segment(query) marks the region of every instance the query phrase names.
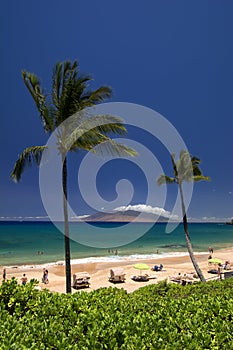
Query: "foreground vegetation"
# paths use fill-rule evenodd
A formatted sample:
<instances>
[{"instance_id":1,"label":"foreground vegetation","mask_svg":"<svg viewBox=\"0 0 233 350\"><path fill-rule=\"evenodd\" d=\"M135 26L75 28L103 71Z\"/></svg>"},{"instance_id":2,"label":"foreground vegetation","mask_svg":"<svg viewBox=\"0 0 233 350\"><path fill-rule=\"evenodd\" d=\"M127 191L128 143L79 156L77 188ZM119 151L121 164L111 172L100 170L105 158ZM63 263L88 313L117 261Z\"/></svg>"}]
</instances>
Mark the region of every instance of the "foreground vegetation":
<instances>
[{"instance_id":1,"label":"foreground vegetation","mask_svg":"<svg viewBox=\"0 0 233 350\"><path fill-rule=\"evenodd\" d=\"M233 279L228 279L221 282L215 281L185 286L163 283L147 286L129 294L123 289L111 288L104 288L88 293L84 292L66 295L35 290L33 280L26 286L18 285L16 280L12 279L11 281L4 282L0 288L0 349L128 349L226 349L233 349Z\"/></svg>"}]
</instances>

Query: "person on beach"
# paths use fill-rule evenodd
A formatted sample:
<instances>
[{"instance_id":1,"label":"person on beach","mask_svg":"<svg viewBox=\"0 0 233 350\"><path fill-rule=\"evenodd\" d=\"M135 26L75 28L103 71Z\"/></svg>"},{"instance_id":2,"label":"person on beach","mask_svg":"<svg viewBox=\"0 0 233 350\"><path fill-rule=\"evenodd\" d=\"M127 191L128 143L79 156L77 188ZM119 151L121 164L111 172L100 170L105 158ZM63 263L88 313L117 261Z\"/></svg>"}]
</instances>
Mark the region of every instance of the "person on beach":
<instances>
[{"instance_id":1,"label":"person on beach","mask_svg":"<svg viewBox=\"0 0 233 350\"><path fill-rule=\"evenodd\" d=\"M6 268L3 268L3 281L6 281Z\"/></svg>"},{"instance_id":2,"label":"person on beach","mask_svg":"<svg viewBox=\"0 0 233 350\"><path fill-rule=\"evenodd\" d=\"M43 273L42 282L46 284L49 282L48 277L48 270L44 268L43 271Z\"/></svg>"},{"instance_id":3,"label":"person on beach","mask_svg":"<svg viewBox=\"0 0 233 350\"><path fill-rule=\"evenodd\" d=\"M27 281L27 277L25 273L24 272L22 279L21 277L22 285L26 285Z\"/></svg>"},{"instance_id":4,"label":"person on beach","mask_svg":"<svg viewBox=\"0 0 233 350\"><path fill-rule=\"evenodd\" d=\"M219 280L221 279L222 266L219 262L218 266L218 270L217 268Z\"/></svg>"},{"instance_id":5,"label":"person on beach","mask_svg":"<svg viewBox=\"0 0 233 350\"><path fill-rule=\"evenodd\" d=\"M225 261L225 262L222 267L223 267L224 270L227 270L229 265L230 268L230 261Z\"/></svg>"},{"instance_id":6,"label":"person on beach","mask_svg":"<svg viewBox=\"0 0 233 350\"><path fill-rule=\"evenodd\" d=\"M213 254L213 248L211 247L209 247L209 254Z\"/></svg>"}]
</instances>

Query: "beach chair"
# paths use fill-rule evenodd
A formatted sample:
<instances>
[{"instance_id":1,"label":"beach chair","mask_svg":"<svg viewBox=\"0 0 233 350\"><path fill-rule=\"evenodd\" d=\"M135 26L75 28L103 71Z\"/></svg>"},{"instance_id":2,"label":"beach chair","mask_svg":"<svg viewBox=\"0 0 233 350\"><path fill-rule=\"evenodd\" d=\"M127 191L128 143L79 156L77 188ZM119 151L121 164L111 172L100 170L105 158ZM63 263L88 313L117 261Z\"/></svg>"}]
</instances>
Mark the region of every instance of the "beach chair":
<instances>
[{"instance_id":1,"label":"beach chair","mask_svg":"<svg viewBox=\"0 0 233 350\"><path fill-rule=\"evenodd\" d=\"M73 285L72 287L76 289L85 287L89 287L90 284L89 279L90 281L90 277L89 273L85 272L79 272L81 273L77 273L73 274Z\"/></svg>"},{"instance_id":2,"label":"beach chair","mask_svg":"<svg viewBox=\"0 0 233 350\"><path fill-rule=\"evenodd\" d=\"M109 281L113 283L118 283L125 282L125 276L124 269L122 268L117 268L113 269L110 269L110 274Z\"/></svg>"},{"instance_id":3,"label":"beach chair","mask_svg":"<svg viewBox=\"0 0 233 350\"><path fill-rule=\"evenodd\" d=\"M142 282L149 281L149 275L145 274L143 275L134 275L130 278L133 280L138 282Z\"/></svg>"},{"instance_id":4,"label":"beach chair","mask_svg":"<svg viewBox=\"0 0 233 350\"><path fill-rule=\"evenodd\" d=\"M181 283L181 279L177 278L174 276L172 277L170 277L170 281L173 282L180 284Z\"/></svg>"},{"instance_id":5,"label":"beach chair","mask_svg":"<svg viewBox=\"0 0 233 350\"><path fill-rule=\"evenodd\" d=\"M181 284L183 277L183 275L179 274L175 276L171 276L170 275L169 280L176 283Z\"/></svg>"},{"instance_id":6,"label":"beach chair","mask_svg":"<svg viewBox=\"0 0 233 350\"><path fill-rule=\"evenodd\" d=\"M228 271L226 272L222 272L223 277L224 279L231 278L233 277L233 271Z\"/></svg>"}]
</instances>

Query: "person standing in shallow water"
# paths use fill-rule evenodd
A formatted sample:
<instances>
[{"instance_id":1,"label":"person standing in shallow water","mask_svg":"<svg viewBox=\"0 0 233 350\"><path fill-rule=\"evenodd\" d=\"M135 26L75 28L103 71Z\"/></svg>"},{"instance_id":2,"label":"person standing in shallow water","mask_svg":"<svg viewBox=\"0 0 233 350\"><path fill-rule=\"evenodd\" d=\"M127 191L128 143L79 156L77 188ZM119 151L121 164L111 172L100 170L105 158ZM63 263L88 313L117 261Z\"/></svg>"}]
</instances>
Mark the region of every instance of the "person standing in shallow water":
<instances>
[{"instance_id":1,"label":"person standing in shallow water","mask_svg":"<svg viewBox=\"0 0 233 350\"><path fill-rule=\"evenodd\" d=\"M214 248L210 247L209 247L208 251L209 249L209 254L213 254L213 249Z\"/></svg>"}]
</instances>

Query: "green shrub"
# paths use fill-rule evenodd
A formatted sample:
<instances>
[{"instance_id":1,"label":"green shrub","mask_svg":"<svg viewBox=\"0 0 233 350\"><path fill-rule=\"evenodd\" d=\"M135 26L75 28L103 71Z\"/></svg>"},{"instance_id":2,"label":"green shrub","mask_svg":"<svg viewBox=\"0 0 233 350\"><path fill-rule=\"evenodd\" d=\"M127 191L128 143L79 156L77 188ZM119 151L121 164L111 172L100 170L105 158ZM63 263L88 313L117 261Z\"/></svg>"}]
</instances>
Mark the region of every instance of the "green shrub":
<instances>
[{"instance_id":1,"label":"green shrub","mask_svg":"<svg viewBox=\"0 0 233 350\"><path fill-rule=\"evenodd\" d=\"M129 294L123 289L111 288L103 288L89 293L81 292L70 295L51 293L47 290L38 291L34 288L36 281L31 282L24 286L18 285L16 279L4 282L0 288L0 349L92 349L142 349L233 349L233 278L221 282L215 281L187 286L181 286L164 282L147 286Z\"/></svg>"}]
</instances>

